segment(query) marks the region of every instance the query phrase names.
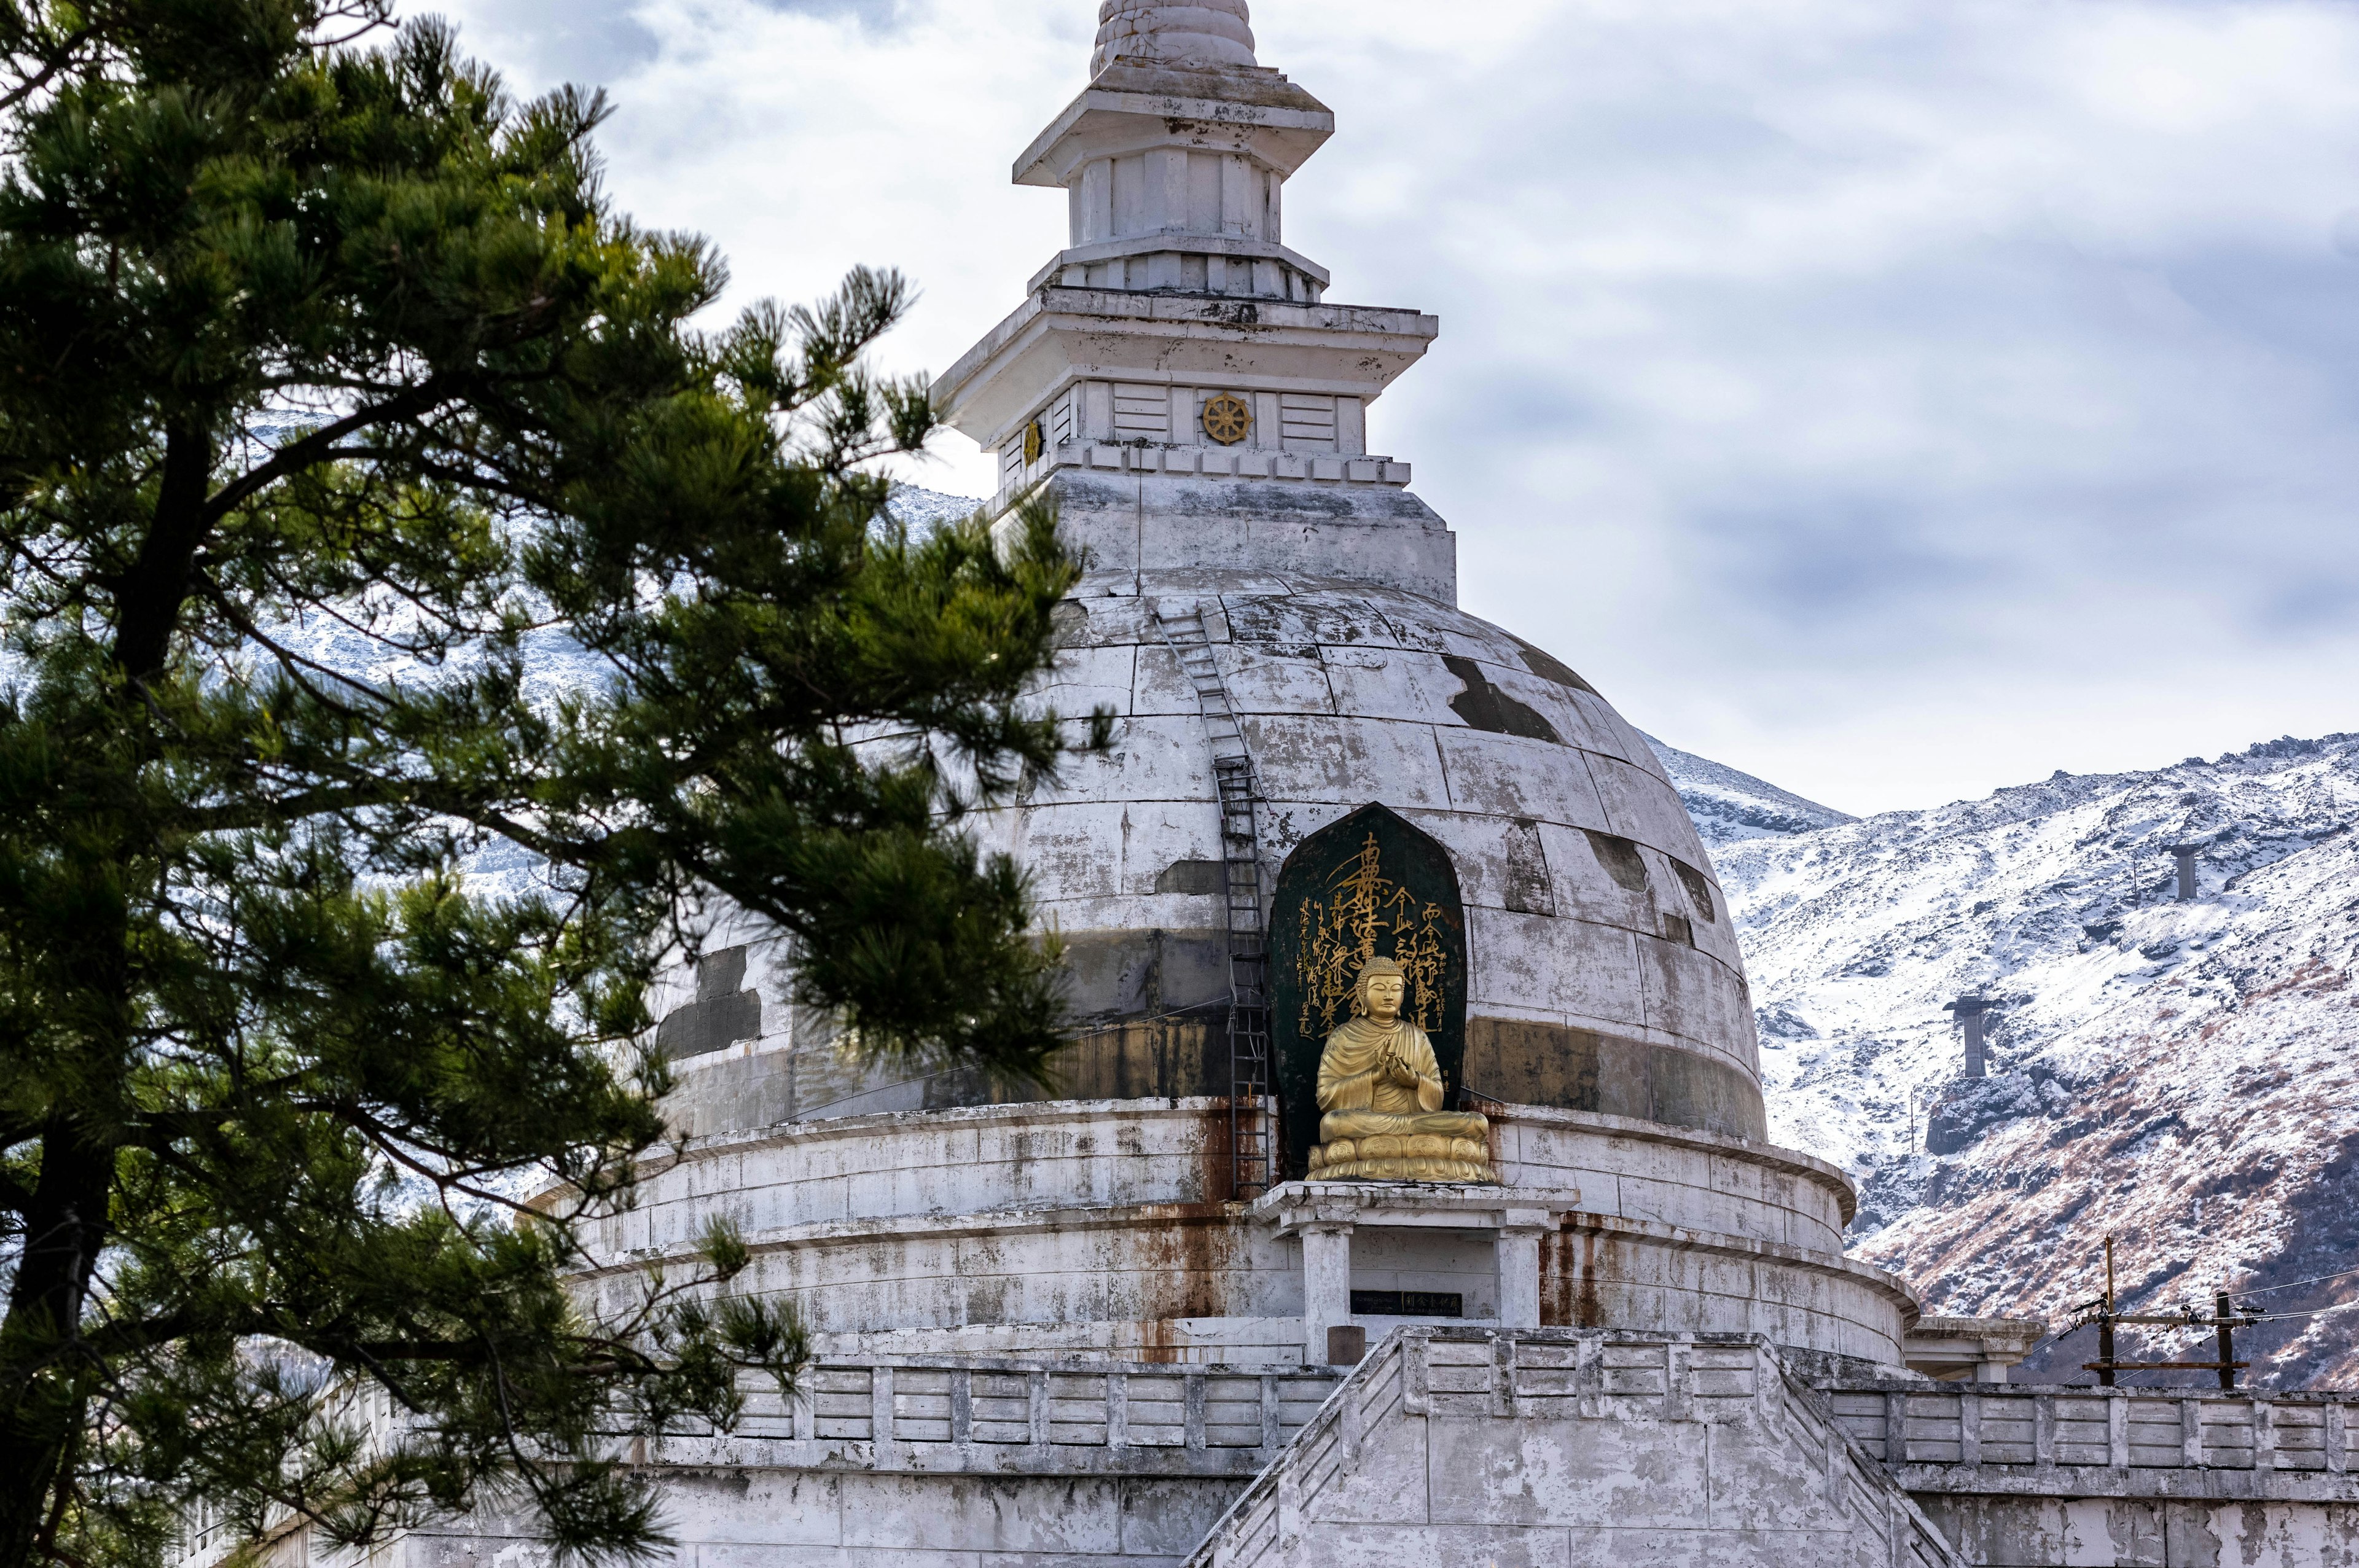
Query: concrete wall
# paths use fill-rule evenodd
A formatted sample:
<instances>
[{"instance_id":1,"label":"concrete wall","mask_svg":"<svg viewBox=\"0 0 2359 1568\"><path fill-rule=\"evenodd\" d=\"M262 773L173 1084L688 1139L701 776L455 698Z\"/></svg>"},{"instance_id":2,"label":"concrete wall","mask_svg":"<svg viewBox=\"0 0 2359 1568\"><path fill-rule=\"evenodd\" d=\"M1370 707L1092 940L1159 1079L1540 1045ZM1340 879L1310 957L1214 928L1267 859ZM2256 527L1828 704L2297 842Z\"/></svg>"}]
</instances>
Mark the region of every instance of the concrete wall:
<instances>
[{"instance_id":1,"label":"concrete wall","mask_svg":"<svg viewBox=\"0 0 2359 1568\"><path fill-rule=\"evenodd\" d=\"M712 1568L1325 1568L1333 1563L1480 1565L1988 1564L1993 1568L2349 1568L2359 1563L2359 1491L2348 1461L2357 1394L2252 1397L2188 1390L1972 1389L1898 1381L1800 1381L1791 1356L1755 1336L1415 1327L1383 1341L1346 1381L1332 1368L1185 1368L1109 1359L906 1357L823 1360L791 1402L752 1384L745 1417L731 1433L669 1439L644 1455L662 1487L678 1563ZM408 1536L369 1560L386 1568L538 1568L547 1554L495 1512ZM180 1568L209 1568L237 1544L228 1526L199 1513ZM277 1568L310 1563L302 1536L285 1532L263 1556Z\"/></svg>"},{"instance_id":2,"label":"concrete wall","mask_svg":"<svg viewBox=\"0 0 2359 1568\"><path fill-rule=\"evenodd\" d=\"M2274 1501L2227 1502L2107 1497L1977 1497L1934 1493L1919 1495L1919 1504L1969 1563L1997 1568L2347 1568L2359 1563L2359 1505Z\"/></svg>"},{"instance_id":3,"label":"concrete wall","mask_svg":"<svg viewBox=\"0 0 2359 1568\"><path fill-rule=\"evenodd\" d=\"M1113 750L1071 763L1058 789L976 819L991 844L1015 852L1036 875L1044 914L1086 958L1076 971L1075 1004L1088 1016L1113 1018L1146 1009L1147 975L1163 1008L1186 1008L1225 995L1218 966L1174 962L1177 950L1216 950L1223 913L1212 892L1183 892L1172 870L1221 858L1211 751L1196 694L1156 627L1156 611L1200 608L1254 755L1263 797L1260 853L1271 872L1299 842L1362 805L1379 800L1446 847L1466 897L1470 966L1467 1086L1492 1097L1763 1137L1756 1040L1732 922L1693 827L1647 745L1579 675L1551 655L1438 600L1364 582L1244 570L1155 575L1069 600L1063 655L1041 698L1074 715L1104 706L1118 717ZM1130 517L1139 502L1129 487L1097 500Z\"/></svg>"},{"instance_id":4,"label":"concrete wall","mask_svg":"<svg viewBox=\"0 0 2359 1568\"><path fill-rule=\"evenodd\" d=\"M1228 1111L1221 1100L1038 1103L841 1119L701 1140L645 1179L638 1204L592 1237L604 1267L592 1284L626 1299L645 1265L687 1256L714 1217L734 1222L756 1254L744 1287L792 1298L830 1350L1020 1354L1045 1350L1253 1365L1297 1359L1302 1345L1300 1248L1226 1202ZM1507 1108L1495 1122L1502 1173L1511 1185L1580 1188L1583 1209L1543 1246L1544 1322L1765 1333L1780 1343L1897 1367L1899 1336L1915 1309L1890 1278L1841 1258L1836 1242L1851 1193L1841 1173L1808 1158L1743 1141L1576 1112ZM1496 1313L1494 1279L1474 1280L1481 1250L1373 1238L1359 1288L1454 1291L1471 1318Z\"/></svg>"},{"instance_id":5,"label":"concrete wall","mask_svg":"<svg viewBox=\"0 0 2359 1568\"><path fill-rule=\"evenodd\" d=\"M698 1568L1176 1568L1240 1491L1315 1417L1342 1375L1325 1368L1262 1374L1219 1373L1103 1361L1086 1368L982 1357L824 1362L810 1370L792 1402L766 1383L749 1384L747 1413L730 1434L671 1440L646 1453L643 1464L661 1486L664 1525L678 1545L663 1562ZM550 1556L514 1519L491 1509L408 1534L367 1559L374 1568L541 1568ZM237 1543L227 1526L199 1522L179 1568L210 1568ZM304 1534L287 1530L263 1556L272 1568L309 1568L315 1557ZM319 1552L321 1561L360 1567L348 1554Z\"/></svg>"}]
</instances>

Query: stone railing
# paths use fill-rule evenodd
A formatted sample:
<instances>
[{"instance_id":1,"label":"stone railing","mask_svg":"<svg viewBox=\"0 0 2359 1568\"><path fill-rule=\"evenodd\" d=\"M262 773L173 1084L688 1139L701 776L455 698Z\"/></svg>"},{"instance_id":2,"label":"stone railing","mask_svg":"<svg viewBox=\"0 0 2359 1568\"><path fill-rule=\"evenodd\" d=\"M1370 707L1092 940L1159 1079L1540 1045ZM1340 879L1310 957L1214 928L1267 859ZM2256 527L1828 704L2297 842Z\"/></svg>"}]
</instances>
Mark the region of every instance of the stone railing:
<instances>
[{"instance_id":1,"label":"stone railing","mask_svg":"<svg viewBox=\"0 0 2359 1568\"><path fill-rule=\"evenodd\" d=\"M985 1357L881 1357L870 1363L830 1361L809 1371L796 1400L781 1400L773 1387L749 1388L746 1411L732 1433L668 1438L654 1457L661 1464L1057 1475L1111 1474L1250 1476L1264 1468L1310 1422L1342 1375L1326 1368L1259 1370L1143 1364L1049 1365Z\"/></svg>"},{"instance_id":2,"label":"stone railing","mask_svg":"<svg viewBox=\"0 0 2359 1568\"><path fill-rule=\"evenodd\" d=\"M1188 1568L1244 1568L1266 1562L1290 1563L1300 1543L1304 1509L1342 1476L1361 1449L1370 1426L1399 1413L1422 1414L1426 1390L1411 1389L1412 1368L1427 1369L1429 1345L1410 1330L1389 1334L1349 1375L1280 1463L1269 1468L1234 1503L1189 1562Z\"/></svg>"},{"instance_id":3,"label":"stone railing","mask_svg":"<svg viewBox=\"0 0 2359 1568\"><path fill-rule=\"evenodd\" d=\"M1064 441L1050 449L1049 466L1140 472L1405 486L1412 482L1413 466L1388 457L1291 452L1261 449L1199 448L1145 442L1129 443Z\"/></svg>"},{"instance_id":4,"label":"stone railing","mask_svg":"<svg viewBox=\"0 0 2359 1568\"><path fill-rule=\"evenodd\" d=\"M2169 1495L2322 1501L2359 1500L2351 1468L2352 1430L2359 1422L2359 1394L2306 1393L2266 1397L2224 1390L2156 1389L2054 1389L1841 1384L1822 1390L1843 1430L1914 1492L2135 1497Z\"/></svg>"}]
</instances>

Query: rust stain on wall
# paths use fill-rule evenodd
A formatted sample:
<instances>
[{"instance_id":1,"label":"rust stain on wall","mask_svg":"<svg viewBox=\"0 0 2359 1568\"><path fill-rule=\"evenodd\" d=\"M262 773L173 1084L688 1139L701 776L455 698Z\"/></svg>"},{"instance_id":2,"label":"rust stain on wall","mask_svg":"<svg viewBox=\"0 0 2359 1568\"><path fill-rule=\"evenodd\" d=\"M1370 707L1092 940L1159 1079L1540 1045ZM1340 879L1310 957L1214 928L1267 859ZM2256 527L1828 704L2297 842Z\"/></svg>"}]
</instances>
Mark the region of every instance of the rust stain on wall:
<instances>
[{"instance_id":1,"label":"rust stain on wall","mask_svg":"<svg viewBox=\"0 0 2359 1568\"><path fill-rule=\"evenodd\" d=\"M1232 1198L1231 1130L1227 1106L1210 1107L1197 1119L1197 1204L1143 1206L1140 1216L1163 1222L1140 1233L1141 1261L1147 1279L1140 1305L1143 1358L1153 1361L1183 1359L1179 1327L1174 1320L1239 1315L1244 1312L1240 1276L1243 1222L1226 1201Z\"/></svg>"},{"instance_id":2,"label":"rust stain on wall","mask_svg":"<svg viewBox=\"0 0 2359 1568\"><path fill-rule=\"evenodd\" d=\"M1594 1232L1586 1232L1580 1237L1582 1255L1580 1287L1577 1295L1576 1325L1585 1328L1601 1327L1603 1323L1598 1280L1601 1238ZM1607 1257L1610 1261L1610 1243L1607 1248Z\"/></svg>"},{"instance_id":3,"label":"rust stain on wall","mask_svg":"<svg viewBox=\"0 0 2359 1568\"><path fill-rule=\"evenodd\" d=\"M1541 1249L1541 1322L1543 1326L1593 1328L1604 1326L1599 1280L1599 1267L1613 1265L1613 1244L1593 1231L1575 1232L1568 1228L1549 1238Z\"/></svg>"},{"instance_id":4,"label":"rust stain on wall","mask_svg":"<svg viewBox=\"0 0 2359 1568\"><path fill-rule=\"evenodd\" d=\"M1146 1279L1140 1304L1143 1359L1177 1361L1182 1358L1178 1320L1242 1315L1245 1304L1239 1296L1242 1222L1225 1212L1206 1214L1198 1210L1140 1236L1139 1263Z\"/></svg>"},{"instance_id":5,"label":"rust stain on wall","mask_svg":"<svg viewBox=\"0 0 2359 1568\"><path fill-rule=\"evenodd\" d=\"M1204 1113L1200 1121L1198 1194L1204 1201L1235 1201L1233 1142L1229 1111L1225 1106Z\"/></svg>"}]
</instances>

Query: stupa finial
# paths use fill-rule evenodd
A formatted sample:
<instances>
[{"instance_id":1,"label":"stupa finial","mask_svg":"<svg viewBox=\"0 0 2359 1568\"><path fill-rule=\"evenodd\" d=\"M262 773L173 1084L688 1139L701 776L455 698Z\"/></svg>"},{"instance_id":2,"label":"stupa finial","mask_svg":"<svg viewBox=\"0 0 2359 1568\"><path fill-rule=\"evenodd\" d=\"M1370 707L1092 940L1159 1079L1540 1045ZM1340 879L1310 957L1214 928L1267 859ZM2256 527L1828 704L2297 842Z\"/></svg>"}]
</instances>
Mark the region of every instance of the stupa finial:
<instances>
[{"instance_id":1,"label":"stupa finial","mask_svg":"<svg viewBox=\"0 0 2359 1568\"><path fill-rule=\"evenodd\" d=\"M1252 67L1257 65L1246 0L1197 0L1182 5L1153 0L1104 0L1091 68L1093 79L1119 56L1178 65Z\"/></svg>"}]
</instances>

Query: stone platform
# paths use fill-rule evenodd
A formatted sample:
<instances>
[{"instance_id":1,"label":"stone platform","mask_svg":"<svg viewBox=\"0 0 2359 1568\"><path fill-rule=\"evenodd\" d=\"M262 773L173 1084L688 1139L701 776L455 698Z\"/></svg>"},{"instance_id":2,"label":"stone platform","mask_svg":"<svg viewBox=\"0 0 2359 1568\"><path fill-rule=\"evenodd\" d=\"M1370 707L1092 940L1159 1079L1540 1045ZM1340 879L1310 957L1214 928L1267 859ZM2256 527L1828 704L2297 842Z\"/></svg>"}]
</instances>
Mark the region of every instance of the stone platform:
<instances>
[{"instance_id":1,"label":"stone platform","mask_svg":"<svg viewBox=\"0 0 2359 1568\"><path fill-rule=\"evenodd\" d=\"M1780 1346L1899 1373L1915 1305L1892 1277L1841 1255L1853 1190L1839 1171L1806 1156L1734 1137L1593 1113L1523 1106L1495 1108L1492 1138L1502 1184L1288 1184L1251 1206L1227 1201L1227 1104L1204 1098L1027 1104L837 1119L694 1141L646 1173L638 1205L592 1237L600 1265L584 1282L625 1299L648 1264L686 1265L716 1212L737 1223L755 1256L740 1288L793 1300L825 1354L1090 1355L1133 1360L1277 1367L1321 1357L1337 1287L1458 1296L1465 1321L1509 1326L1602 1326L1760 1333ZM1319 1233L1353 1229L1348 1274L1334 1274ZM1321 1270L1319 1305L1306 1292L1306 1257ZM1364 1318L1373 1339L1397 1324L1380 1314Z\"/></svg>"}]
</instances>

